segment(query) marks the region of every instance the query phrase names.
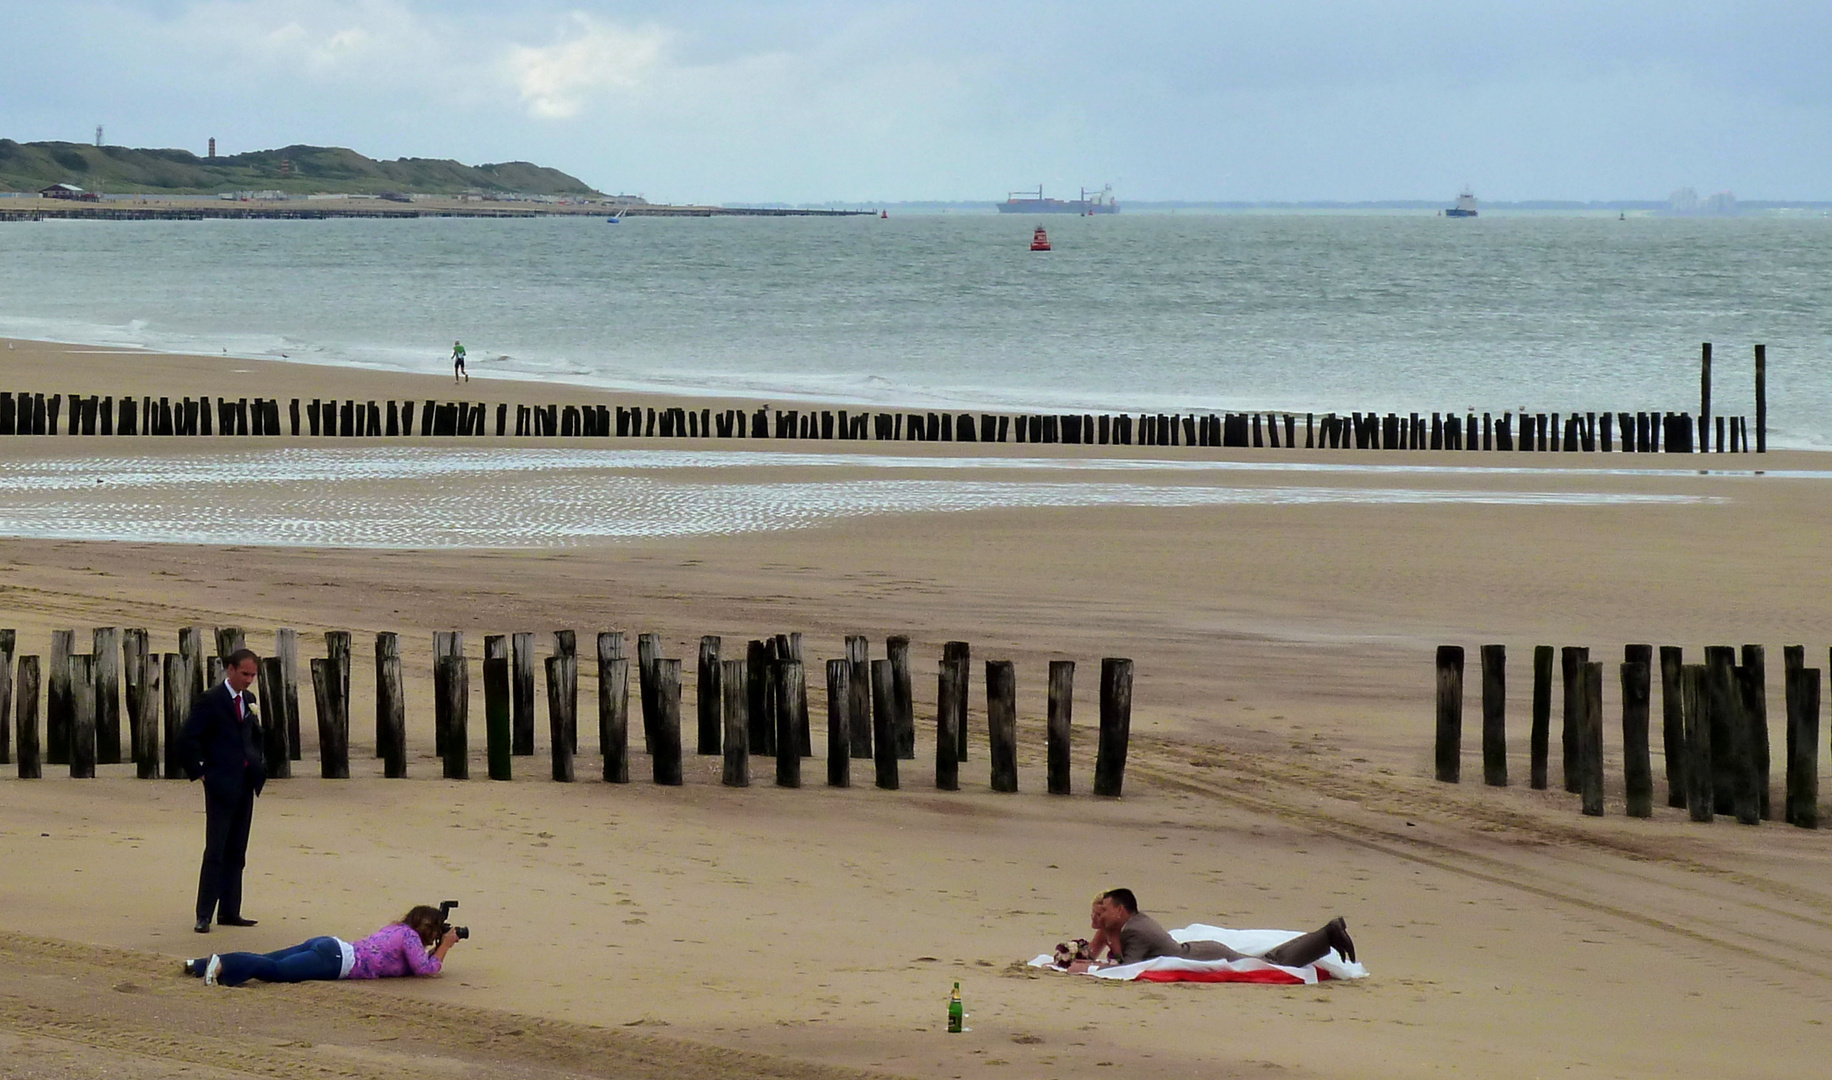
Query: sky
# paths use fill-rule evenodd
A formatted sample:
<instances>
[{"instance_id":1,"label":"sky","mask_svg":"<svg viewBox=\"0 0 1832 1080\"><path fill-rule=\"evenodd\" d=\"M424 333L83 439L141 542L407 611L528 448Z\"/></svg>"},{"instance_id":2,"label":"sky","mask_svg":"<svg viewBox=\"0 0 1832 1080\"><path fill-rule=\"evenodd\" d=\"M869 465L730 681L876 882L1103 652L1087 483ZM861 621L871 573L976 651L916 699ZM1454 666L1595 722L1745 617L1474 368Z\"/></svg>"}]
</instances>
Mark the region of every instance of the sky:
<instances>
[{"instance_id":1,"label":"sky","mask_svg":"<svg viewBox=\"0 0 1832 1080\"><path fill-rule=\"evenodd\" d=\"M1662 198L1682 186L1749 199L1832 199L1832 4L1639 2L1331 2L1085 3L615 2L607 0L0 0L0 137L90 141L99 122L111 144L203 149L212 135L223 153L304 143L348 146L373 157L451 157L471 164L521 159L562 168L602 190L682 203L989 200L1041 183L1052 196L1110 183L1123 201L1446 199L1468 184L1485 200Z\"/></svg>"}]
</instances>

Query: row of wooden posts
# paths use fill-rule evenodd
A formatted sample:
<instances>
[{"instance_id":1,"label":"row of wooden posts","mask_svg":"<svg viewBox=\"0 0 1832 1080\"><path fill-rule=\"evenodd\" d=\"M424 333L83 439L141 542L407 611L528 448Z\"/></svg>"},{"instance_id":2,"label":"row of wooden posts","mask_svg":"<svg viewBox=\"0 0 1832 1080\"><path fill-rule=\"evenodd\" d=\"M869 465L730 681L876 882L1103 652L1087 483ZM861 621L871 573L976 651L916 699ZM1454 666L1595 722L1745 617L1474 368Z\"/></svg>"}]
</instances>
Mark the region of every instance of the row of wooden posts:
<instances>
[{"instance_id":1,"label":"row of wooden posts","mask_svg":"<svg viewBox=\"0 0 1832 1080\"><path fill-rule=\"evenodd\" d=\"M1732 814L1744 825L1772 819L1765 648L1746 644L1740 652L1728 646L1707 647L1702 664L1686 664L1680 647L1662 646L1659 658L1667 804L1688 810L1691 820L1709 823L1715 814ZM1590 661L1588 648L1564 647L1559 655L1563 678L1562 719L1563 778L1566 790L1580 795L1583 814L1603 815L1603 663ZM1804 646L1784 647L1786 734L1784 821L1807 829L1817 828L1821 670L1806 667ZM1628 816L1645 818L1652 815L1654 779L1650 760L1649 727L1653 646L1631 643L1620 666L1624 775ZM1457 784L1461 769L1464 649L1448 644L1437 651L1436 778ZM1486 644L1480 648L1483 776L1489 786L1507 786L1505 647ZM1529 784L1536 790L1547 786L1554 648L1545 644L1534 648Z\"/></svg>"},{"instance_id":2,"label":"row of wooden posts","mask_svg":"<svg viewBox=\"0 0 1832 1080\"><path fill-rule=\"evenodd\" d=\"M514 405L514 436L851 440L1110 445L1297 448L1298 416L1290 413L1026 415L776 410L726 410L556 405ZM1439 413L1303 414L1303 448L1608 452L1694 452L1694 426L1690 413L1635 412L1535 413ZM65 433L73 435L282 435L278 399L122 398L70 395ZM393 437L420 436L485 436L490 432L492 407L483 402L290 400L288 412L291 436ZM63 396L0 392L0 434L58 434ZM1716 416L1715 433L1718 452L1749 452L1749 426L1745 417ZM511 435L510 404L494 406L495 435ZM1702 417L1696 426L1700 450L1712 447L1711 424ZM1767 449L1758 426L1758 450Z\"/></svg>"},{"instance_id":3,"label":"row of wooden posts","mask_svg":"<svg viewBox=\"0 0 1832 1080\"><path fill-rule=\"evenodd\" d=\"M215 654L207 653L205 627L179 631L177 653L149 653L147 630L96 628L91 654L73 652L73 631L54 631L47 664L34 655L14 657L16 633L0 629L0 718L16 715L18 776L39 779L43 764L68 765L73 777L94 777L96 765L121 763L123 717L138 777L183 777L176 736L196 697L222 680L225 658L246 645L239 628L215 629ZM723 757L723 783L748 787L751 755L774 758L777 785L800 787L802 759L813 755L801 634L749 641L744 659L723 660L719 636L701 638L696 686L697 753ZM917 756L909 638L889 637L886 659L872 660L867 637L850 636L842 659L826 661L827 784L848 787L852 759L872 759L878 788L899 788L899 762ZM535 754L535 674L532 633L485 636L482 668L488 776L511 780L513 757ZM659 634L638 637L636 665L643 744L657 784L682 784L681 660L664 658ZM298 633L281 628L272 654L259 660L258 698L268 777L287 778L301 757ZM434 748L448 779L469 779L469 668L460 631L434 633ZM326 656L309 660L322 777L349 777L351 634L326 632ZM629 660L620 630L597 634L599 752L606 782L629 783ZM935 784L941 790L958 790L960 764L967 761L970 646L947 642L938 665ZM544 662L552 779L572 782L578 745L578 658L574 631L558 630ZM1093 790L1104 797L1121 795L1129 739L1133 663L1109 657L1101 662L1099 734ZM407 776L406 704L399 634L376 634L375 750L389 779ZM1012 661L985 662L990 788L1004 793L1018 790L1016 676ZM1048 674L1047 787L1052 794L1070 794L1074 661L1051 661ZM41 672L45 679L46 744L41 756L38 723ZM0 764L12 753L0 721Z\"/></svg>"}]
</instances>

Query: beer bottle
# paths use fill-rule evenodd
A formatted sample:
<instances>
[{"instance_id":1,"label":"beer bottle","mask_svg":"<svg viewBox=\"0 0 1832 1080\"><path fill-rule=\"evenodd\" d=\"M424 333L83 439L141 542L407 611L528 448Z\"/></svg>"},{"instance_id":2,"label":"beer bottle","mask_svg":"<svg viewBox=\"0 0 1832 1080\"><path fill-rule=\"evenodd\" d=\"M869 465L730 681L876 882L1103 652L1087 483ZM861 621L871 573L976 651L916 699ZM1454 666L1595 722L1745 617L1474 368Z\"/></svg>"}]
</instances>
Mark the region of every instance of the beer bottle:
<instances>
[{"instance_id":1,"label":"beer bottle","mask_svg":"<svg viewBox=\"0 0 1832 1080\"><path fill-rule=\"evenodd\" d=\"M955 981L948 1008L948 1033L961 1033L963 1029L963 1019L964 1015L960 983Z\"/></svg>"}]
</instances>

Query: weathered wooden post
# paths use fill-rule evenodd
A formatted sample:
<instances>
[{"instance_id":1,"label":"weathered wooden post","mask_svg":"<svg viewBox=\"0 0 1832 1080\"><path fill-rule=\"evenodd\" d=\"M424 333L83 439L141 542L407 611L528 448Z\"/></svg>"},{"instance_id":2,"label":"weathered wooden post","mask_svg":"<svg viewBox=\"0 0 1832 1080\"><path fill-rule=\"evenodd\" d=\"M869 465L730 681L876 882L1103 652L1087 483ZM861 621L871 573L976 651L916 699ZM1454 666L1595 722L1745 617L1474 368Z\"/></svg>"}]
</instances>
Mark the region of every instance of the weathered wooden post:
<instances>
[{"instance_id":1,"label":"weathered wooden post","mask_svg":"<svg viewBox=\"0 0 1832 1080\"><path fill-rule=\"evenodd\" d=\"M656 659L655 664L657 699L657 719L652 758L653 778L656 785L679 786L683 783L682 770L682 747L680 723L680 677L681 661L677 659ZM788 755L799 767L799 758L792 752Z\"/></svg>"},{"instance_id":2,"label":"weathered wooden post","mask_svg":"<svg viewBox=\"0 0 1832 1080\"><path fill-rule=\"evenodd\" d=\"M150 670L147 660L149 634L145 629L129 628L121 631L120 642L121 664L120 674L122 685L130 761L136 764L138 778L157 778L157 753L151 758L152 776L139 775L138 771L148 759L141 743L143 731L139 718L146 702L146 681ZM3 637L9 631L0 631L0 683L4 684L11 651ZM8 715L3 689L0 689L0 718ZM5 762L4 738L0 736L0 764Z\"/></svg>"},{"instance_id":3,"label":"weathered wooden post","mask_svg":"<svg viewBox=\"0 0 1832 1080\"><path fill-rule=\"evenodd\" d=\"M122 760L120 675L122 657L120 631L114 627L99 627L92 630L92 647L97 749L97 764L119 764Z\"/></svg>"},{"instance_id":4,"label":"weathered wooden post","mask_svg":"<svg viewBox=\"0 0 1832 1080\"><path fill-rule=\"evenodd\" d=\"M1720 728L1723 733L1723 746L1713 745L1713 764L1717 765L1714 783L1729 787L1729 804L1739 823L1753 825L1760 821L1754 771L1754 762L1741 682L1742 676L1734 662L1735 651L1726 645L1706 648L1708 687L1714 736ZM1726 751L1727 762L1717 762L1719 748ZM1722 809L1726 800L1719 794L1718 809Z\"/></svg>"},{"instance_id":5,"label":"weathered wooden post","mask_svg":"<svg viewBox=\"0 0 1832 1080\"><path fill-rule=\"evenodd\" d=\"M768 648L763 640L751 640L747 645L746 659L748 746L751 752L760 756L772 756L776 753L775 740L774 698L770 688L769 678L773 665Z\"/></svg>"},{"instance_id":6,"label":"weathered wooden post","mask_svg":"<svg viewBox=\"0 0 1832 1080\"><path fill-rule=\"evenodd\" d=\"M1014 792L1018 791L1016 751L1015 669L1012 661L987 661L986 666L986 685L991 769L990 782L991 790L999 792Z\"/></svg>"},{"instance_id":7,"label":"weathered wooden post","mask_svg":"<svg viewBox=\"0 0 1832 1080\"><path fill-rule=\"evenodd\" d=\"M1652 815L1652 776L1649 743L1649 724L1650 674L1648 668L1652 649L1647 646L1628 646L1630 660L1621 665L1623 744L1627 813L1629 817L1646 818Z\"/></svg>"},{"instance_id":8,"label":"weathered wooden post","mask_svg":"<svg viewBox=\"0 0 1832 1080\"><path fill-rule=\"evenodd\" d=\"M796 663L803 665L804 676L799 689L796 702L796 726L797 744L801 758L812 758L812 738L808 707L808 697L805 674L806 670L803 654L803 633L793 632L786 637L787 656Z\"/></svg>"},{"instance_id":9,"label":"weathered wooden post","mask_svg":"<svg viewBox=\"0 0 1832 1080\"><path fill-rule=\"evenodd\" d=\"M511 689L512 753L516 756L532 756L535 752L535 684L532 636L531 632L515 632L510 635L511 645Z\"/></svg>"},{"instance_id":10,"label":"weathered wooden post","mask_svg":"<svg viewBox=\"0 0 1832 1080\"><path fill-rule=\"evenodd\" d=\"M851 664L845 658L826 661L828 731L827 786L842 788L850 787L851 688L850 683Z\"/></svg>"},{"instance_id":11,"label":"weathered wooden post","mask_svg":"<svg viewBox=\"0 0 1832 1080\"><path fill-rule=\"evenodd\" d=\"M1565 790L1570 793L1579 793L1581 789L1581 768L1579 760L1579 728L1584 708L1584 696L1585 665L1589 663L1587 648L1566 646L1560 652L1563 696L1562 733L1562 752Z\"/></svg>"},{"instance_id":12,"label":"weathered wooden post","mask_svg":"<svg viewBox=\"0 0 1832 1080\"><path fill-rule=\"evenodd\" d=\"M445 697L448 726L443 762L445 779L468 780L468 661L460 650L440 660L443 677L442 693Z\"/></svg>"},{"instance_id":13,"label":"weathered wooden post","mask_svg":"<svg viewBox=\"0 0 1832 1080\"><path fill-rule=\"evenodd\" d=\"M1104 658L1102 662L1100 718L1100 732L1095 771L1094 795L1106 797L1121 797L1129 739L1133 676L1133 661L1125 658Z\"/></svg>"},{"instance_id":14,"label":"weathered wooden post","mask_svg":"<svg viewBox=\"0 0 1832 1080\"><path fill-rule=\"evenodd\" d=\"M895 732L895 686L894 675L889 660L870 661L872 685L872 729L876 784L880 789L897 790L899 785Z\"/></svg>"},{"instance_id":15,"label":"weathered wooden post","mask_svg":"<svg viewBox=\"0 0 1832 1080\"><path fill-rule=\"evenodd\" d=\"M696 683L696 707L698 723L697 752L702 755L717 755L721 753L722 724L721 653L722 639L718 636L703 636L701 640Z\"/></svg>"},{"instance_id":16,"label":"weathered wooden post","mask_svg":"<svg viewBox=\"0 0 1832 1080\"><path fill-rule=\"evenodd\" d=\"M11 744L13 710L12 705L13 667L16 644L16 630L10 629L0 629L0 765L12 763ZM0 434L12 434L13 429L8 425L10 418L0 418ZM5 409L9 411L12 407L9 398L1 399L7 402Z\"/></svg>"},{"instance_id":17,"label":"weathered wooden post","mask_svg":"<svg viewBox=\"0 0 1832 1080\"><path fill-rule=\"evenodd\" d=\"M186 779L180 752L180 732L188 714L195 696L191 688L192 665L183 653L168 653L163 655L164 675L163 703L164 718L163 733L164 737L163 772L166 779Z\"/></svg>"},{"instance_id":18,"label":"weathered wooden post","mask_svg":"<svg viewBox=\"0 0 1832 1080\"><path fill-rule=\"evenodd\" d=\"M721 684L724 729L722 782L725 786L749 787L748 730L747 703L748 702L746 660L722 661Z\"/></svg>"},{"instance_id":19,"label":"weathered wooden post","mask_svg":"<svg viewBox=\"0 0 1832 1080\"><path fill-rule=\"evenodd\" d=\"M628 678L630 663L627 657L620 655L601 663L599 679L600 711L600 741L604 778L607 783L629 784L628 713Z\"/></svg>"},{"instance_id":20,"label":"weathered wooden post","mask_svg":"<svg viewBox=\"0 0 1832 1080\"><path fill-rule=\"evenodd\" d=\"M869 654L869 639L862 635L848 635L845 640L846 659L849 665L848 682L849 699L848 714L850 726L849 751L852 757L864 759L873 758L872 687Z\"/></svg>"},{"instance_id":21,"label":"weathered wooden post","mask_svg":"<svg viewBox=\"0 0 1832 1080\"><path fill-rule=\"evenodd\" d=\"M94 659L92 655L72 654L66 661L69 684L69 765L71 778L91 778L95 777L96 757L94 672Z\"/></svg>"},{"instance_id":22,"label":"weathered wooden post","mask_svg":"<svg viewBox=\"0 0 1832 1080\"><path fill-rule=\"evenodd\" d=\"M138 660L141 669L139 697L131 717L135 732L138 754L135 759L137 779L159 778L160 754L160 691L163 684L157 655L143 652ZM0 712L0 725L4 724L4 712Z\"/></svg>"},{"instance_id":23,"label":"weathered wooden post","mask_svg":"<svg viewBox=\"0 0 1832 1080\"><path fill-rule=\"evenodd\" d=\"M899 760L913 760L915 756L915 741L912 679L909 664L909 639L905 636L894 636L887 639L887 656L892 666L896 696L894 700L896 749Z\"/></svg>"},{"instance_id":24,"label":"weathered wooden post","mask_svg":"<svg viewBox=\"0 0 1832 1080\"><path fill-rule=\"evenodd\" d=\"M337 680L334 688L341 733L341 743L346 759L342 778L348 778L347 759L351 705L352 635L349 631L328 631L324 634L327 657L336 669ZM462 635L457 635L457 653L462 656ZM235 632L240 642L240 630Z\"/></svg>"},{"instance_id":25,"label":"weathered wooden post","mask_svg":"<svg viewBox=\"0 0 1832 1080\"><path fill-rule=\"evenodd\" d=\"M64 629L52 631L46 682L46 734L45 761L52 765L67 765L71 764L72 692L69 660L73 651L74 631Z\"/></svg>"},{"instance_id":26,"label":"weathered wooden post","mask_svg":"<svg viewBox=\"0 0 1832 1080\"><path fill-rule=\"evenodd\" d=\"M801 786L799 741L797 725L798 699L804 685L805 673L801 663L791 657L786 656L778 661L778 677L775 683L777 726L776 782L779 787L797 788Z\"/></svg>"},{"instance_id":27,"label":"weathered wooden post","mask_svg":"<svg viewBox=\"0 0 1832 1080\"><path fill-rule=\"evenodd\" d=\"M1603 716L1602 693L1602 662L1591 663L1586 660L1582 665L1583 712L1580 717L1579 746L1580 788L1582 811L1587 817L1604 815L1602 748Z\"/></svg>"},{"instance_id":28,"label":"weathered wooden post","mask_svg":"<svg viewBox=\"0 0 1832 1080\"><path fill-rule=\"evenodd\" d=\"M291 766L287 745L287 733L282 695L278 688L281 676L279 657L263 657L257 662L258 684L257 692L265 772L267 779L291 778Z\"/></svg>"},{"instance_id":29,"label":"weathered wooden post","mask_svg":"<svg viewBox=\"0 0 1832 1080\"><path fill-rule=\"evenodd\" d=\"M959 791L959 760L957 751L958 739L955 727L958 715L957 698L961 692L962 675L960 663L943 659L938 667L935 783L938 790Z\"/></svg>"},{"instance_id":30,"label":"weathered wooden post","mask_svg":"<svg viewBox=\"0 0 1832 1080\"><path fill-rule=\"evenodd\" d=\"M1773 821L1771 802L1771 754L1766 699L1766 666L1764 645L1746 644L1741 649L1742 668L1747 680L1742 689L1744 699L1743 703L1750 739L1753 773L1760 820Z\"/></svg>"},{"instance_id":31,"label":"weathered wooden post","mask_svg":"<svg viewBox=\"0 0 1832 1080\"><path fill-rule=\"evenodd\" d=\"M209 691L214 684L208 677L207 651L205 644L207 627L192 626L179 629L179 653L186 658L191 670L191 676L188 683L192 698L186 702L183 712L187 715L196 698Z\"/></svg>"},{"instance_id":32,"label":"weathered wooden post","mask_svg":"<svg viewBox=\"0 0 1832 1080\"><path fill-rule=\"evenodd\" d=\"M1766 348L1764 344L1754 344L1754 372L1756 425L1757 429L1756 446L1756 453L1766 453L1767 404L1766 399Z\"/></svg>"},{"instance_id":33,"label":"weathered wooden post","mask_svg":"<svg viewBox=\"0 0 1832 1080\"><path fill-rule=\"evenodd\" d=\"M1709 452L1711 448L1710 434L1711 414L1711 389L1712 346L1709 341L1701 344L1701 400L1699 418L1699 453ZM1720 439L1720 452L1722 447Z\"/></svg>"},{"instance_id":34,"label":"weathered wooden post","mask_svg":"<svg viewBox=\"0 0 1832 1080\"><path fill-rule=\"evenodd\" d=\"M1072 790L1071 736L1073 687L1075 665L1073 661L1052 661L1049 666L1047 734L1047 789L1050 794L1069 795Z\"/></svg>"},{"instance_id":35,"label":"weathered wooden post","mask_svg":"<svg viewBox=\"0 0 1832 1080\"><path fill-rule=\"evenodd\" d=\"M349 775L348 750L348 715L344 710L346 703L341 694L341 667L334 658L313 658L310 663L317 715L322 779L347 779Z\"/></svg>"},{"instance_id":36,"label":"weathered wooden post","mask_svg":"<svg viewBox=\"0 0 1832 1080\"><path fill-rule=\"evenodd\" d=\"M287 748L289 760L302 761L302 735L300 727L299 685L300 677L298 639L297 631L290 628L276 629L275 654L281 661L281 681L280 692L284 706L287 728Z\"/></svg>"},{"instance_id":37,"label":"weathered wooden post","mask_svg":"<svg viewBox=\"0 0 1832 1080\"><path fill-rule=\"evenodd\" d=\"M653 739L658 707L657 688L655 664L660 657L661 643L659 633L641 633L638 638L638 666L639 702L642 712L645 751L653 754Z\"/></svg>"},{"instance_id":38,"label":"weathered wooden post","mask_svg":"<svg viewBox=\"0 0 1832 1080\"><path fill-rule=\"evenodd\" d=\"M574 778L573 755L572 745L568 736L569 723L565 714L569 703L564 688L567 682L566 665L573 662L563 655L550 655L544 659L551 745L552 777L556 782L572 782Z\"/></svg>"},{"instance_id":39,"label":"weathered wooden post","mask_svg":"<svg viewBox=\"0 0 1832 1080\"><path fill-rule=\"evenodd\" d=\"M376 667L376 734L378 754L383 760L385 778L398 779L407 777L407 759L405 717L404 668L399 646L399 635L391 632L377 633L375 645ZM295 717L291 728L297 729Z\"/></svg>"},{"instance_id":40,"label":"weathered wooden post","mask_svg":"<svg viewBox=\"0 0 1832 1080\"><path fill-rule=\"evenodd\" d=\"M1437 686L1436 761L1436 778L1441 782L1460 783L1460 764L1464 651L1461 646L1445 645L1438 647L1436 658Z\"/></svg>"},{"instance_id":41,"label":"weathered wooden post","mask_svg":"<svg viewBox=\"0 0 1832 1080\"><path fill-rule=\"evenodd\" d=\"M1715 778L1712 762L1712 725L1710 715L1710 695L1706 687L1706 666L1687 664L1681 668L1681 699L1686 742L1687 777L1685 786L1689 816L1692 821L1709 823L1713 820L1715 806L1714 787Z\"/></svg>"},{"instance_id":42,"label":"weathered wooden post","mask_svg":"<svg viewBox=\"0 0 1832 1080\"><path fill-rule=\"evenodd\" d=\"M13 683L13 710L16 720L17 772L19 779L41 779L42 775L38 720L38 709L40 693L40 664L37 655L21 655L16 660L16 673ZM0 714L0 723L4 723L6 718Z\"/></svg>"},{"instance_id":43,"label":"weathered wooden post","mask_svg":"<svg viewBox=\"0 0 1832 1080\"><path fill-rule=\"evenodd\" d=\"M487 636L482 672L484 691L487 763L488 775L491 780L510 781L513 775L510 661L503 636L498 635L493 637L499 646L493 650Z\"/></svg>"},{"instance_id":44,"label":"weathered wooden post","mask_svg":"<svg viewBox=\"0 0 1832 1080\"><path fill-rule=\"evenodd\" d=\"M1488 786L1506 786L1508 782L1506 744L1505 646L1499 643L1481 646L1483 727L1482 742L1484 781Z\"/></svg>"},{"instance_id":45,"label":"weathered wooden post","mask_svg":"<svg viewBox=\"0 0 1832 1080\"><path fill-rule=\"evenodd\" d=\"M569 629L555 629L553 633L554 651L569 661L562 670L566 681L562 686L568 703L565 716L567 725L566 734L570 753L576 755L578 751L578 734L577 730L578 670L575 632Z\"/></svg>"},{"instance_id":46,"label":"weathered wooden post","mask_svg":"<svg viewBox=\"0 0 1832 1080\"><path fill-rule=\"evenodd\" d=\"M215 656L226 664L229 656L246 647L245 634L240 627L219 627L214 630Z\"/></svg>"},{"instance_id":47,"label":"weathered wooden post","mask_svg":"<svg viewBox=\"0 0 1832 1080\"><path fill-rule=\"evenodd\" d=\"M1817 829L1818 762L1820 670L1803 668L1804 650L1797 646L1788 647L1787 690L1788 730L1787 751L1786 822L1808 829ZM1793 654L1799 651L1799 663Z\"/></svg>"},{"instance_id":48,"label":"weathered wooden post","mask_svg":"<svg viewBox=\"0 0 1832 1080\"><path fill-rule=\"evenodd\" d=\"M1686 808L1687 753L1681 683L1683 666L1683 653L1681 647L1663 646L1659 649L1663 703L1663 748L1667 786L1667 805L1672 808Z\"/></svg>"},{"instance_id":49,"label":"weathered wooden post","mask_svg":"<svg viewBox=\"0 0 1832 1080\"><path fill-rule=\"evenodd\" d=\"M964 641L950 641L944 644L943 661L959 663L959 674L956 718L957 750L957 761L964 764L968 759L968 710L970 699L971 652L969 643Z\"/></svg>"}]
</instances>

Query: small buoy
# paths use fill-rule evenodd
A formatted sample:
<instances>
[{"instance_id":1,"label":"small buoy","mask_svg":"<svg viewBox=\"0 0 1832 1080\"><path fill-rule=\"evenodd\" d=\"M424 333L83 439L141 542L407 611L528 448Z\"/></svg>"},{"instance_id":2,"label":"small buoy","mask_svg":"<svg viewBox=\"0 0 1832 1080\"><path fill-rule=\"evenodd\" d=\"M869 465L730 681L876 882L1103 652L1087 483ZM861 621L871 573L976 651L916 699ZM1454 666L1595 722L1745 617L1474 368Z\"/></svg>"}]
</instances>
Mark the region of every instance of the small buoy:
<instances>
[{"instance_id":1,"label":"small buoy","mask_svg":"<svg viewBox=\"0 0 1832 1080\"><path fill-rule=\"evenodd\" d=\"M881 209L880 214L880 219L888 219L888 212Z\"/></svg>"},{"instance_id":2,"label":"small buoy","mask_svg":"<svg viewBox=\"0 0 1832 1080\"><path fill-rule=\"evenodd\" d=\"M1052 251L1051 245L1044 227L1036 226L1030 246L1030 251Z\"/></svg>"}]
</instances>

